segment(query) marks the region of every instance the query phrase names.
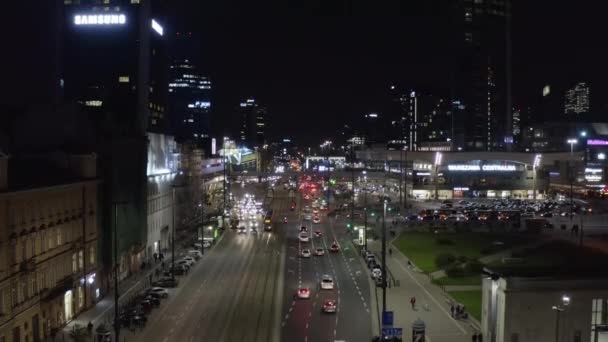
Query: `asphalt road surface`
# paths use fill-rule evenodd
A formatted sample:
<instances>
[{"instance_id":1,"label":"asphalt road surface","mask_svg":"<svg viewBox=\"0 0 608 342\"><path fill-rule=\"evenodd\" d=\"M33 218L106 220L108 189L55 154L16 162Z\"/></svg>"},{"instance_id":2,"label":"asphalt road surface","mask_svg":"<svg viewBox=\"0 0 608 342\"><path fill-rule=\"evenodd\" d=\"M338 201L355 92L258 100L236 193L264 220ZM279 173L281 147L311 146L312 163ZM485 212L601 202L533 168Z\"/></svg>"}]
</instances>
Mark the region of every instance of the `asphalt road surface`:
<instances>
[{"instance_id":1,"label":"asphalt road surface","mask_svg":"<svg viewBox=\"0 0 608 342\"><path fill-rule=\"evenodd\" d=\"M285 286L283 306L283 314L281 318L282 334L282 341L303 341L308 342L343 341L354 342L371 340L371 319L369 298L370 292L366 273L361 264L343 227L335 226L333 219L328 219L324 212L321 212L321 223L316 224L303 220L300 210L306 205L311 205L311 201L296 197L297 207L293 212L288 208L293 199L288 197L285 192L277 192L275 201L278 205L280 217L288 216L288 223L274 230L283 230L286 236L287 258L285 266ZM323 275L329 275L334 279L335 286L334 290L320 290L320 280ZM329 299L337 300L337 313L322 313L322 304ZM306 248L310 249L313 253L316 248L322 248L326 251L324 256L301 257L301 251ZM311 237L310 242L300 242L298 236L301 226L306 226ZM311 299L299 299L295 296L298 289L304 287L309 288L311 292ZM330 253L327 248L336 240L342 249L339 253ZM315 230L322 233L322 237L314 237Z\"/></svg>"},{"instance_id":2,"label":"asphalt road surface","mask_svg":"<svg viewBox=\"0 0 608 342\"><path fill-rule=\"evenodd\" d=\"M280 341L280 327L283 269L283 262L285 258L285 245L280 235L273 232L264 232L260 228L258 233L249 232L240 235L235 231L227 230L220 240L194 267L187 276L181 278L179 287L171 292L170 297L149 317L147 328L128 339L133 341L158 342L223 341Z\"/></svg>"}]
</instances>

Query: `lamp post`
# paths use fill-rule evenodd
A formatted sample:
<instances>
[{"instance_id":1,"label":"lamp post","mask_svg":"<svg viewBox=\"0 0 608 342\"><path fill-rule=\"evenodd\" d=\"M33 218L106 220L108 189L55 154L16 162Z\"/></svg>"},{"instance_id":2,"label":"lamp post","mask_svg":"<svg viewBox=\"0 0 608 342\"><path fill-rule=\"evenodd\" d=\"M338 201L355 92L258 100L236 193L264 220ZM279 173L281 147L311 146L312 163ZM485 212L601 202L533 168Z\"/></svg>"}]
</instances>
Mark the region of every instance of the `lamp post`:
<instances>
[{"instance_id":1,"label":"lamp post","mask_svg":"<svg viewBox=\"0 0 608 342\"><path fill-rule=\"evenodd\" d=\"M555 337L555 342L559 342L560 315L562 311L563 312L564 312L566 308L570 303L570 297L564 294L561 298L561 303L552 307L552 308L556 313Z\"/></svg>"},{"instance_id":2,"label":"lamp post","mask_svg":"<svg viewBox=\"0 0 608 342\"><path fill-rule=\"evenodd\" d=\"M574 171L574 165L573 150L573 146L578 143L577 139L572 138L567 140L567 143L570 144L570 161L569 170L570 192L570 219L572 222L574 210L573 203L573 193Z\"/></svg>"},{"instance_id":3,"label":"lamp post","mask_svg":"<svg viewBox=\"0 0 608 342\"><path fill-rule=\"evenodd\" d=\"M120 294L119 295L118 283L119 285L118 276L119 263L118 260L118 238L117 229L118 205L123 205L128 202L122 202L116 201L113 202L114 216L114 227L113 231L114 239L114 251L113 255L114 259L114 310L115 308L114 316L114 320L115 340L119 342L120 330L119 311L119 307L118 303Z\"/></svg>"},{"instance_id":4,"label":"lamp post","mask_svg":"<svg viewBox=\"0 0 608 342\"><path fill-rule=\"evenodd\" d=\"M386 311L386 289L387 285L386 260L386 227L385 222L387 207L387 202L385 198L383 201L382 231L382 309L383 315Z\"/></svg>"},{"instance_id":5,"label":"lamp post","mask_svg":"<svg viewBox=\"0 0 608 342\"><path fill-rule=\"evenodd\" d=\"M354 218L355 196L355 175L354 166L355 162L354 155L354 141L352 141L351 144L351 180L352 186L351 207L351 223L350 225L354 232Z\"/></svg>"},{"instance_id":6,"label":"lamp post","mask_svg":"<svg viewBox=\"0 0 608 342\"><path fill-rule=\"evenodd\" d=\"M176 232L175 223L175 214L177 206L176 205L176 190L177 185L172 185L172 202L173 206L172 211L172 232L171 237L172 259L171 257L172 263L170 269L171 274L171 278L174 282L175 278L175 236Z\"/></svg>"},{"instance_id":7,"label":"lamp post","mask_svg":"<svg viewBox=\"0 0 608 342\"><path fill-rule=\"evenodd\" d=\"M440 152L436 152L434 164L435 178L434 176L435 190L435 199L437 200L439 199L438 194L438 168L441 164L442 158L442 153Z\"/></svg>"},{"instance_id":8,"label":"lamp post","mask_svg":"<svg viewBox=\"0 0 608 342\"><path fill-rule=\"evenodd\" d=\"M541 160L542 156L541 154L537 154L534 159L533 166L533 200L537 200L537 169L540 165Z\"/></svg>"}]
</instances>

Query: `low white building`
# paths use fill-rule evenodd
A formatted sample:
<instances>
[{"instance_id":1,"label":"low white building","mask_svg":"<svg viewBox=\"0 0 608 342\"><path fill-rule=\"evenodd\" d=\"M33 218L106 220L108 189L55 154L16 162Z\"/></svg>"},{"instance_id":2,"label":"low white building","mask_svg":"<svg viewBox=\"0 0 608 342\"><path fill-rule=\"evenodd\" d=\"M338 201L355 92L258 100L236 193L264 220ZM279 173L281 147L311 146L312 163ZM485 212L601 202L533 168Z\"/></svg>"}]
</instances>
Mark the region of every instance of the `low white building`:
<instances>
[{"instance_id":1,"label":"low white building","mask_svg":"<svg viewBox=\"0 0 608 342\"><path fill-rule=\"evenodd\" d=\"M499 342L539 342L543 341L574 342L608 342L608 277L600 278L567 278L563 274L558 277L524 277L513 275L500 275L487 270L492 276L483 279L482 288L482 330L484 341Z\"/></svg>"}]
</instances>

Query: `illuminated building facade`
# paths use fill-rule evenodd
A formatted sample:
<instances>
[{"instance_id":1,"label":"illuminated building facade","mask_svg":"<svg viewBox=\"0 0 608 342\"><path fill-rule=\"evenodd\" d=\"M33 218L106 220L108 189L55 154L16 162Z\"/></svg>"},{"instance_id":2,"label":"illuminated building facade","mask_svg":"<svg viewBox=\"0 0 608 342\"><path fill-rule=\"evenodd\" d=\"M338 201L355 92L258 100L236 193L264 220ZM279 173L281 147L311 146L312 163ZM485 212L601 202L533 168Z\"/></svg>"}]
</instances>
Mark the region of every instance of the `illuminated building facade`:
<instances>
[{"instance_id":1,"label":"illuminated building facade","mask_svg":"<svg viewBox=\"0 0 608 342\"><path fill-rule=\"evenodd\" d=\"M54 331L94 304L104 292L105 282L100 273L98 236L99 208L99 182L96 178L96 158L94 154L84 155L64 155L60 157L10 158L0 153L0 205L3 209L0 215L0 243L3 247L0 252L0 341L48 341ZM57 161L70 165L69 169L57 168ZM45 170L42 174L39 169Z\"/></svg>"}]
</instances>

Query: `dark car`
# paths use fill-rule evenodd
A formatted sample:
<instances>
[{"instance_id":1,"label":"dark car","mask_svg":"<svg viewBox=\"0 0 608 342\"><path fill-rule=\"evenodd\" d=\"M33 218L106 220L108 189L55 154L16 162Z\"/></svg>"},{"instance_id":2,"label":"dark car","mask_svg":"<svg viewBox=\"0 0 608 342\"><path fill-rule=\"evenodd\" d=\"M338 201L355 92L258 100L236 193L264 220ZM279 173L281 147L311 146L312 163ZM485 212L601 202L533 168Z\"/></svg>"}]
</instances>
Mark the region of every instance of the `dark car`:
<instances>
[{"instance_id":1,"label":"dark car","mask_svg":"<svg viewBox=\"0 0 608 342\"><path fill-rule=\"evenodd\" d=\"M165 278L161 279L152 283L152 286L159 287L169 288L173 288L177 287L179 283L177 279L174 280L170 278Z\"/></svg>"},{"instance_id":2,"label":"dark car","mask_svg":"<svg viewBox=\"0 0 608 342\"><path fill-rule=\"evenodd\" d=\"M146 301L150 302L153 307L159 307L160 305L160 298L150 294L144 298L144 301Z\"/></svg>"}]
</instances>

